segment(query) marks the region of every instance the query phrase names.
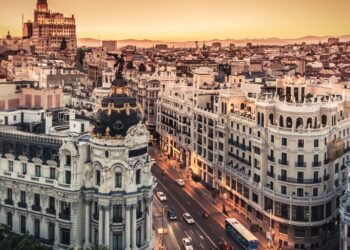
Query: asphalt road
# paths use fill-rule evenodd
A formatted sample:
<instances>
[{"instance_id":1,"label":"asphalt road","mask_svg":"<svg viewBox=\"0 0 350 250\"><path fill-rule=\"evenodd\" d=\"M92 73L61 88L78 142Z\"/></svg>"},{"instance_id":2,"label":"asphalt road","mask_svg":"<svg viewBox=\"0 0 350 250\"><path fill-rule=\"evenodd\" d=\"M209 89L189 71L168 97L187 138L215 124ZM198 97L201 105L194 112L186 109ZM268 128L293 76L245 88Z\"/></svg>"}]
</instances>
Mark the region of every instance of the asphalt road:
<instances>
[{"instance_id":1,"label":"asphalt road","mask_svg":"<svg viewBox=\"0 0 350 250\"><path fill-rule=\"evenodd\" d=\"M157 155L153 155L156 162L152 168L153 175L157 178L158 182L155 192L160 191L164 192L168 200L162 203L170 208L174 209L179 219L177 222L169 222L173 231L179 246L182 248L182 238L190 236L193 241L194 249L200 249L209 250L211 247L218 246L219 242L226 242L235 249L243 249L227 235L224 229L224 222L225 218L223 214L217 211L210 202L205 199L198 193L186 182L185 187L179 187L175 181L176 175L168 173L162 176L162 168L168 170L168 164ZM182 214L185 212L189 212L195 220L195 225L188 225L182 218ZM209 218L206 219L202 217L202 211L205 209L209 214Z\"/></svg>"}]
</instances>

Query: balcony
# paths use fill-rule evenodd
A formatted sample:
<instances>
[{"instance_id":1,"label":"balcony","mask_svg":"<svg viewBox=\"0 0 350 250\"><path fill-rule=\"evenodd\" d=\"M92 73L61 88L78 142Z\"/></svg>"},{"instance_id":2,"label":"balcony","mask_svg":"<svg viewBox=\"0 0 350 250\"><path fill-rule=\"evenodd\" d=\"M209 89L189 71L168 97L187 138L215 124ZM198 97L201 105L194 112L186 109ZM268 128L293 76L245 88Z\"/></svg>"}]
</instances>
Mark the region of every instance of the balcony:
<instances>
[{"instance_id":1,"label":"balcony","mask_svg":"<svg viewBox=\"0 0 350 250\"><path fill-rule=\"evenodd\" d=\"M18 207L22 208L27 209L27 203L23 202L18 202Z\"/></svg>"},{"instance_id":2,"label":"balcony","mask_svg":"<svg viewBox=\"0 0 350 250\"><path fill-rule=\"evenodd\" d=\"M268 156L268 160L272 162L275 162L275 157L271 156Z\"/></svg>"},{"instance_id":3,"label":"balcony","mask_svg":"<svg viewBox=\"0 0 350 250\"><path fill-rule=\"evenodd\" d=\"M47 215L48 214L56 215L56 211L55 208L47 208L46 211Z\"/></svg>"},{"instance_id":4,"label":"balcony","mask_svg":"<svg viewBox=\"0 0 350 250\"><path fill-rule=\"evenodd\" d=\"M270 171L265 172L267 173L267 175L273 178L275 178L275 173L274 173Z\"/></svg>"},{"instance_id":5,"label":"balcony","mask_svg":"<svg viewBox=\"0 0 350 250\"><path fill-rule=\"evenodd\" d=\"M13 206L14 202L12 199L5 199L5 203L6 205L10 205Z\"/></svg>"},{"instance_id":6,"label":"balcony","mask_svg":"<svg viewBox=\"0 0 350 250\"><path fill-rule=\"evenodd\" d=\"M306 162L295 162L295 167L306 167Z\"/></svg>"},{"instance_id":7,"label":"balcony","mask_svg":"<svg viewBox=\"0 0 350 250\"><path fill-rule=\"evenodd\" d=\"M321 183L322 179L322 178L305 179L297 178L293 178L285 176L280 176L279 174L278 179L278 180L292 183L310 184L314 184Z\"/></svg>"},{"instance_id":8,"label":"balcony","mask_svg":"<svg viewBox=\"0 0 350 250\"><path fill-rule=\"evenodd\" d=\"M42 207L41 209L40 205L32 205L32 210L34 211L41 212L41 211Z\"/></svg>"},{"instance_id":9,"label":"balcony","mask_svg":"<svg viewBox=\"0 0 350 250\"><path fill-rule=\"evenodd\" d=\"M312 165L314 167L320 167L321 165L321 161L317 161L319 162L313 162Z\"/></svg>"},{"instance_id":10,"label":"balcony","mask_svg":"<svg viewBox=\"0 0 350 250\"><path fill-rule=\"evenodd\" d=\"M279 164L287 166L289 165L289 162L285 159L279 159Z\"/></svg>"},{"instance_id":11,"label":"balcony","mask_svg":"<svg viewBox=\"0 0 350 250\"><path fill-rule=\"evenodd\" d=\"M70 220L70 214L63 213L59 213L59 218L63 220Z\"/></svg>"},{"instance_id":12,"label":"balcony","mask_svg":"<svg viewBox=\"0 0 350 250\"><path fill-rule=\"evenodd\" d=\"M329 174L328 174L324 176L323 179L324 181L328 181L329 179Z\"/></svg>"}]
</instances>

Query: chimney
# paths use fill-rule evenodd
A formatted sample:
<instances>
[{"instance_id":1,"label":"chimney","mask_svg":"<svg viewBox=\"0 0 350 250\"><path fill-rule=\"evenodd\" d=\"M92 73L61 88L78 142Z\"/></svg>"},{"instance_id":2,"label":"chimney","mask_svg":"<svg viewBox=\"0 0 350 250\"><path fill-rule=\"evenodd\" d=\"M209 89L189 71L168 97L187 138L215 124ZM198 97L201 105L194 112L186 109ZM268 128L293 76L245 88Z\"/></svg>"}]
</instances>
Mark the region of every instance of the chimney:
<instances>
[{"instance_id":1,"label":"chimney","mask_svg":"<svg viewBox=\"0 0 350 250\"><path fill-rule=\"evenodd\" d=\"M51 112L47 112L46 114L45 112L45 134L49 134L53 124L53 119L52 114Z\"/></svg>"}]
</instances>

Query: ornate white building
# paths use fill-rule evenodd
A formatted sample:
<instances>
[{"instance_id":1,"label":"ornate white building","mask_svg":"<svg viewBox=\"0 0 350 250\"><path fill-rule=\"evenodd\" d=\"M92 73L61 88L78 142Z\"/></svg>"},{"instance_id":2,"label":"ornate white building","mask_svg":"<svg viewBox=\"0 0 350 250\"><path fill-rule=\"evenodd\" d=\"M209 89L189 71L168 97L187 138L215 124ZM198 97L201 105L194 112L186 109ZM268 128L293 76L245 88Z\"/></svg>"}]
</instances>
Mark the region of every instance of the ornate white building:
<instances>
[{"instance_id":1,"label":"ornate white building","mask_svg":"<svg viewBox=\"0 0 350 250\"><path fill-rule=\"evenodd\" d=\"M238 214L254 224L258 224L263 232L269 231L270 219L273 230L274 245L285 249L320 249L326 247L337 234L337 217L339 213L339 199L348 185L346 169L350 150L349 92L337 86L331 88L320 85L308 84L306 79L301 77L284 77L276 81L276 94L267 93L253 94L245 93L243 84L215 83L212 69L202 68L193 71L193 84L176 81L161 88L157 116L157 130L160 134L161 146L168 154L182 162L191 169L194 174L199 175L204 184L227 194L227 201Z\"/></svg>"},{"instance_id":2,"label":"ornate white building","mask_svg":"<svg viewBox=\"0 0 350 250\"><path fill-rule=\"evenodd\" d=\"M154 183L150 170L152 161L148 153L149 132L140 121L140 106L136 100L128 95L128 91L122 78L118 78L114 82L109 94L98 105L96 112L96 124L90 134L82 134L71 138L21 132L9 127L2 127L0 133L0 223L7 224L14 232L22 234L28 231L43 243L51 246L55 249L64 249L97 245L106 245L113 250L153 249L152 228L152 202ZM79 126L78 122L73 126Z\"/></svg>"}]
</instances>

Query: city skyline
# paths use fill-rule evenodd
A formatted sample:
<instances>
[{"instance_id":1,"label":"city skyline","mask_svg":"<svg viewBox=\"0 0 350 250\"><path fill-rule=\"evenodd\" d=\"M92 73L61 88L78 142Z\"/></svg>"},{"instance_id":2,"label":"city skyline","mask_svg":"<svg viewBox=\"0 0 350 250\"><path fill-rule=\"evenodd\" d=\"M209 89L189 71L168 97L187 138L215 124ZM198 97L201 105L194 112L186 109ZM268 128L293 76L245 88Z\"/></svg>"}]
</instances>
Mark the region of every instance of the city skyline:
<instances>
[{"instance_id":1,"label":"city skyline","mask_svg":"<svg viewBox=\"0 0 350 250\"><path fill-rule=\"evenodd\" d=\"M336 5L328 1L319 1L311 0L305 3L300 0L294 1L294 5L274 0L270 0L255 2L232 1L220 0L213 3L209 1L193 1L189 3L183 0L172 2L166 2L155 0L151 4L138 1L129 2L124 0L83 1L79 0L74 1L60 0L48 0L49 9L75 16L77 20L77 34L78 38L123 39L147 39L167 41L181 41L218 39L271 38L276 37L284 39L301 37L310 35L321 36L340 36L349 34L346 24L350 21L350 17L345 13L350 6L350 2L345 0L337 1ZM26 1L16 0L9 2L2 1L1 5L7 10L2 16L0 27L0 35L4 36L8 30L15 36L21 36L22 12L25 20L32 19L35 0ZM92 9L100 9L92 14Z\"/></svg>"}]
</instances>

